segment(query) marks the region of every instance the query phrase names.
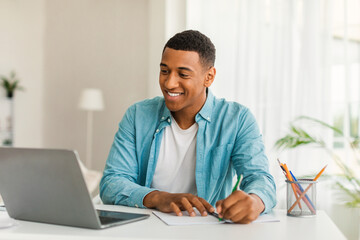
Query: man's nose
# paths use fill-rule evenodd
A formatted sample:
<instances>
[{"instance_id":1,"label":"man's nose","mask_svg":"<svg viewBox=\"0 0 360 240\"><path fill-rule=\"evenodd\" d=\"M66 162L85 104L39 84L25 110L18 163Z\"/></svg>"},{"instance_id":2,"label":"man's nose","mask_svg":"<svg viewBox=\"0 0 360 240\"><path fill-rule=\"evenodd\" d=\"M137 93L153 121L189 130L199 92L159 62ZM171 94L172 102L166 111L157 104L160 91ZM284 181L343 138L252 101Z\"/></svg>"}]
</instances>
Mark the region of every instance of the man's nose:
<instances>
[{"instance_id":1,"label":"man's nose","mask_svg":"<svg viewBox=\"0 0 360 240\"><path fill-rule=\"evenodd\" d=\"M165 87L168 89L173 89L177 87L178 87L178 80L176 75L174 74L176 73L173 73L169 74L165 82Z\"/></svg>"}]
</instances>

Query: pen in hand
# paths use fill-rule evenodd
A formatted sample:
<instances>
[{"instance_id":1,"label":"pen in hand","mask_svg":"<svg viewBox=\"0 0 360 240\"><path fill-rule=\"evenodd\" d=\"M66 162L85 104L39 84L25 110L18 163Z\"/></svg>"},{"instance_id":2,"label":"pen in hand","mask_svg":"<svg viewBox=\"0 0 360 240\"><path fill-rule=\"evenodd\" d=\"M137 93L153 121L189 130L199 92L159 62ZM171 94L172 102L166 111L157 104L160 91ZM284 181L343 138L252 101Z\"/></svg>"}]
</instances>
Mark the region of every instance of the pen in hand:
<instances>
[{"instance_id":1,"label":"pen in hand","mask_svg":"<svg viewBox=\"0 0 360 240\"><path fill-rule=\"evenodd\" d=\"M240 190L240 186L243 179L243 175L241 174L238 178L238 179L232 190L232 193L238 190L239 188ZM219 221L222 221L223 219L219 217ZM217 215L218 217L218 214Z\"/></svg>"},{"instance_id":2,"label":"pen in hand","mask_svg":"<svg viewBox=\"0 0 360 240\"><path fill-rule=\"evenodd\" d=\"M232 190L232 192L236 192L234 191L238 190L238 187L240 190L240 186L243 179L243 175L241 174L238 179Z\"/></svg>"}]
</instances>

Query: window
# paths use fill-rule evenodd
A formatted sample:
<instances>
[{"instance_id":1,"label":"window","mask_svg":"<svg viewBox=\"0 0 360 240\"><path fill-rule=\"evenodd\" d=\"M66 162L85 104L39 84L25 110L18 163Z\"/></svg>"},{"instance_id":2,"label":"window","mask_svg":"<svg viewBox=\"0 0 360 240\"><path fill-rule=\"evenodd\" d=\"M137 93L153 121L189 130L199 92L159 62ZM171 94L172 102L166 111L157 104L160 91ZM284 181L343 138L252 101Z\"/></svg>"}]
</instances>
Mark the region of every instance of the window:
<instances>
[{"instance_id":1,"label":"window","mask_svg":"<svg viewBox=\"0 0 360 240\"><path fill-rule=\"evenodd\" d=\"M331 80L332 90L331 94L333 110L333 124L338 128L344 132L345 138L353 139L358 138L360 134L359 130L360 120L359 122L360 112L360 15L357 13L360 8L360 0L335 0L333 7L333 21L332 36L333 38ZM333 146L335 150L340 153L348 148L344 138L335 133L334 136Z\"/></svg>"}]
</instances>

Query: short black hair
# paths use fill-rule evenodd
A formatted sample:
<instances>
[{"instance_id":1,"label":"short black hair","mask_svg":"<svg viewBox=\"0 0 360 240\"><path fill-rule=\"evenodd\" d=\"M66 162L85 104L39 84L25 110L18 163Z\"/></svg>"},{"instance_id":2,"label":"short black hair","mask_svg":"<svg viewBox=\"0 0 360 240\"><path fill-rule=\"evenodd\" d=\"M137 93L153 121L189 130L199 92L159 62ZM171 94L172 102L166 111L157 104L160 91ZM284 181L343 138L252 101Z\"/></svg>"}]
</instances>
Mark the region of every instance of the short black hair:
<instances>
[{"instance_id":1,"label":"short black hair","mask_svg":"<svg viewBox=\"0 0 360 240\"><path fill-rule=\"evenodd\" d=\"M215 56L216 50L214 45L209 38L200 32L195 30L187 30L176 34L171 38L168 41L165 45L163 51L164 52L166 47L176 50L193 51L198 52L201 64L205 67L213 67L215 63Z\"/></svg>"}]
</instances>

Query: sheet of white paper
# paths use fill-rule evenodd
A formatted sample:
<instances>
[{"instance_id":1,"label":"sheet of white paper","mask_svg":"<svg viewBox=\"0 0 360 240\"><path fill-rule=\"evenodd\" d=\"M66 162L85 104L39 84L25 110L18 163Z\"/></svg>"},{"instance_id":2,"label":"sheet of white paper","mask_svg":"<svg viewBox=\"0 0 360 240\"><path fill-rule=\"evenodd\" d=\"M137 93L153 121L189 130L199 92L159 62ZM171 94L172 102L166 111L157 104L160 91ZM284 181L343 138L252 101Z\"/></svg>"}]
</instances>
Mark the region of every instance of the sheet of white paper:
<instances>
[{"instance_id":1,"label":"sheet of white paper","mask_svg":"<svg viewBox=\"0 0 360 240\"><path fill-rule=\"evenodd\" d=\"M225 221L220 221L215 217L211 215L204 217L195 209L194 209L197 215L194 217L190 217L189 214L185 211L182 212L184 216L177 216L173 213L164 213L157 211L153 211L154 216L155 215L161 220L168 225L172 226L179 225L190 225L209 224L213 224L232 223L232 222L227 220ZM269 214L265 214L258 217L259 218L252 223L274 222L279 222L280 220L275 218L271 213Z\"/></svg>"},{"instance_id":2,"label":"sheet of white paper","mask_svg":"<svg viewBox=\"0 0 360 240\"><path fill-rule=\"evenodd\" d=\"M210 215L206 216L201 216L201 214L195 209L194 209L196 213L196 217L190 217L188 213L189 212L183 211L183 216L178 216L174 214L176 213L164 213L157 211L153 211L154 216L155 215L161 220L168 225L191 225L212 224L219 224L224 223L224 221L220 221L215 217Z\"/></svg>"}]
</instances>

